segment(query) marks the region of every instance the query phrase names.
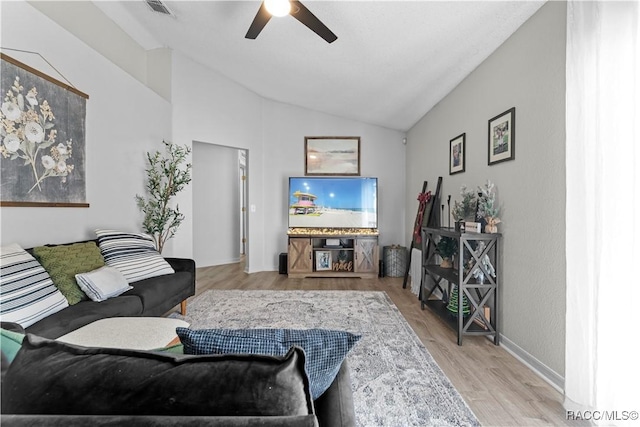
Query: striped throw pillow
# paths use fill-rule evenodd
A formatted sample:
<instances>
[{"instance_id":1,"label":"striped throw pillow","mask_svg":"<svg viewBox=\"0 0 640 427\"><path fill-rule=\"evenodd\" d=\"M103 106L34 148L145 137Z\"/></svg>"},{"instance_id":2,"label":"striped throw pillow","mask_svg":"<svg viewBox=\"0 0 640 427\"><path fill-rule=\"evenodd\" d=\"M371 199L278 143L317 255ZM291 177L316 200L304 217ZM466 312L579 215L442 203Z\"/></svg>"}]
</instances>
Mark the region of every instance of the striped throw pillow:
<instances>
[{"instance_id":1,"label":"striped throw pillow","mask_svg":"<svg viewBox=\"0 0 640 427\"><path fill-rule=\"evenodd\" d=\"M119 270L126 279L130 283L157 276L175 273L173 269L157 250L151 237L142 233L129 233L112 230L97 229L96 233L100 249L106 264Z\"/></svg>"},{"instance_id":2,"label":"striped throw pillow","mask_svg":"<svg viewBox=\"0 0 640 427\"><path fill-rule=\"evenodd\" d=\"M17 323L25 328L54 313L68 307L68 302L62 294L54 285L48 273L36 259L16 243L0 247L0 315L3 321Z\"/></svg>"}]
</instances>

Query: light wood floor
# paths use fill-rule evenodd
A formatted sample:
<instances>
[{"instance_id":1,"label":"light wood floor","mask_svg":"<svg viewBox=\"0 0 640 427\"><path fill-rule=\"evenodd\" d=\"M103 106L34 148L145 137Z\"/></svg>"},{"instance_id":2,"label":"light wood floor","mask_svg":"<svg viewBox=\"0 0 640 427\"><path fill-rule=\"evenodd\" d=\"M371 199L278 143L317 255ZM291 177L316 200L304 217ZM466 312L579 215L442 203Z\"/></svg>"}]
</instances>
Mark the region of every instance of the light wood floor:
<instances>
[{"instance_id":1,"label":"light wood floor","mask_svg":"<svg viewBox=\"0 0 640 427\"><path fill-rule=\"evenodd\" d=\"M462 347L457 345L454 331L426 309L422 311L417 297L408 289L402 289L403 279L386 277L373 279L335 278L326 278L291 279L276 272L244 273L244 265L240 263L212 267L198 268L196 276L196 296L209 289L316 290L360 290L385 291L394 302L420 339L463 397L484 426L581 425L566 420L562 402L562 395L505 350L484 337L465 337Z\"/></svg>"}]
</instances>

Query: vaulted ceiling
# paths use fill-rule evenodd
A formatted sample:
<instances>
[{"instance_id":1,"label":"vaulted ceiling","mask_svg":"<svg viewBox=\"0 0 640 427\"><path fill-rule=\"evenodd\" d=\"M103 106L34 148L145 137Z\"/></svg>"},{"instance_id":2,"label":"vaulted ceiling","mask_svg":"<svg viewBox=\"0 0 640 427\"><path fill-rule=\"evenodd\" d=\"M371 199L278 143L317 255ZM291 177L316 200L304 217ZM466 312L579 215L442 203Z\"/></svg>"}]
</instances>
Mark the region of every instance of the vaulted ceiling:
<instances>
[{"instance_id":1,"label":"vaulted ceiling","mask_svg":"<svg viewBox=\"0 0 640 427\"><path fill-rule=\"evenodd\" d=\"M260 6L260 1L162 1L172 15L154 12L145 1L101 1L94 3L145 49L168 47L187 56L266 98L334 115L404 131L410 128L481 63L543 5L543 1L302 1L307 8L338 36L331 45L291 16L271 18L255 41L244 37Z\"/></svg>"}]
</instances>

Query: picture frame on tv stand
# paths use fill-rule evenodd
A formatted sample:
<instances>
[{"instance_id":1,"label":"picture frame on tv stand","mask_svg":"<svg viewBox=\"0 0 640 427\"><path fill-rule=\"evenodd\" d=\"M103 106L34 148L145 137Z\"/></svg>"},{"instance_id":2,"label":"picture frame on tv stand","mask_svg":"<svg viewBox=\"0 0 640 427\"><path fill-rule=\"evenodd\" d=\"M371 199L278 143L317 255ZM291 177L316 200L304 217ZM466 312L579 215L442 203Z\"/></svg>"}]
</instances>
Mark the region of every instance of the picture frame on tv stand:
<instances>
[{"instance_id":1,"label":"picture frame on tv stand","mask_svg":"<svg viewBox=\"0 0 640 427\"><path fill-rule=\"evenodd\" d=\"M315 254L316 258L315 263L316 263L315 267L316 271L323 271L332 270L332 255L331 251L316 251Z\"/></svg>"}]
</instances>

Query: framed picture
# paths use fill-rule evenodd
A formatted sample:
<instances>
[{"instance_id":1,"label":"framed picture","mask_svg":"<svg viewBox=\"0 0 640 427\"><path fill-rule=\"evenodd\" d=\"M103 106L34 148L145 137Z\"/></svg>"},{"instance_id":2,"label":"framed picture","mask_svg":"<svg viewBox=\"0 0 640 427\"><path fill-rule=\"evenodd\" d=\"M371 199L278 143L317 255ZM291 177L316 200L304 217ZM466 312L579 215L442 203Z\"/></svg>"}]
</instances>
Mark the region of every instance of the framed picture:
<instances>
[{"instance_id":1,"label":"framed picture","mask_svg":"<svg viewBox=\"0 0 640 427\"><path fill-rule=\"evenodd\" d=\"M490 165L501 162L515 159L515 106L501 114L489 120L488 125L488 164Z\"/></svg>"},{"instance_id":2,"label":"framed picture","mask_svg":"<svg viewBox=\"0 0 640 427\"><path fill-rule=\"evenodd\" d=\"M316 271L332 270L332 255L331 251L316 251Z\"/></svg>"},{"instance_id":3,"label":"framed picture","mask_svg":"<svg viewBox=\"0 0 640 427\"><path fill-rule=\"evenodd\" d=\"M0 179L2 186L0 206L43 207L90 207L86 200L85 137L86 103L88 96L71 86L61 82L6 55L0 53L0 90L3 97L0 118L2 125L0 144Z\"/></svg>"},{"instance_id":4,"label":"framed picture","mask_svg":"<svg viewBox=\"0 0 640 427\"><path fill-rule=\"evenodd\" d=\"M360 175L360 137L305 137L305 175Z\"/></svg>"},{"instance_id":5,"label":"framed picture","mask_svg":"<svg viewBox=\"0 0 640 427\"><path fill-rule=\"evenodd\" d=\"M464 133L450 140L450 159L449 174L451 175L465 171L465 161L466 153L465 149L466 133Z\"/></svg>"}]
</instances>

